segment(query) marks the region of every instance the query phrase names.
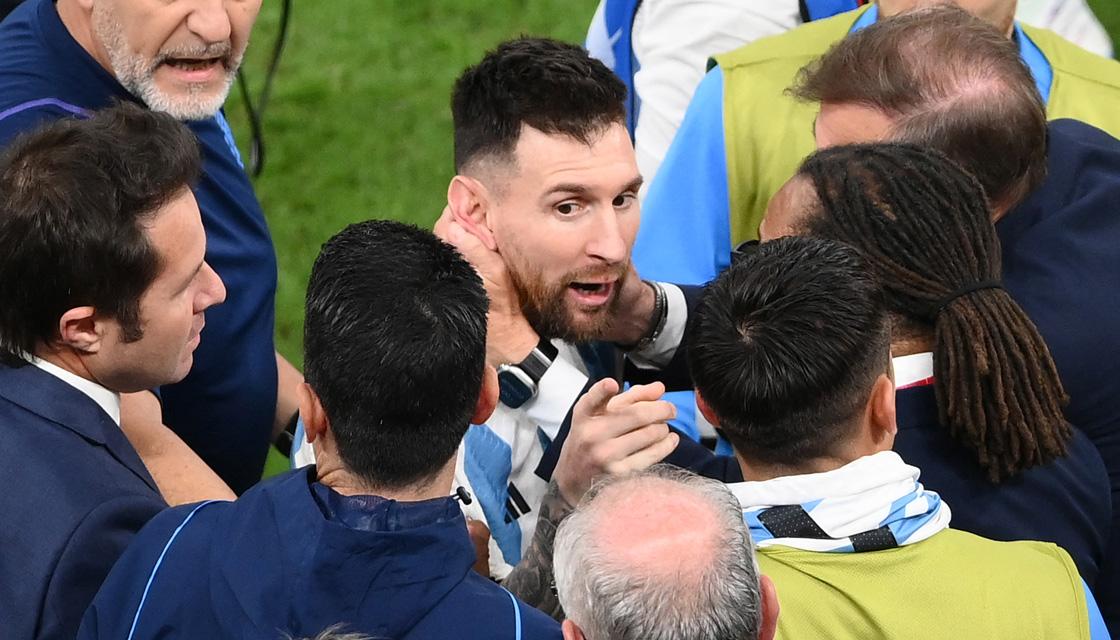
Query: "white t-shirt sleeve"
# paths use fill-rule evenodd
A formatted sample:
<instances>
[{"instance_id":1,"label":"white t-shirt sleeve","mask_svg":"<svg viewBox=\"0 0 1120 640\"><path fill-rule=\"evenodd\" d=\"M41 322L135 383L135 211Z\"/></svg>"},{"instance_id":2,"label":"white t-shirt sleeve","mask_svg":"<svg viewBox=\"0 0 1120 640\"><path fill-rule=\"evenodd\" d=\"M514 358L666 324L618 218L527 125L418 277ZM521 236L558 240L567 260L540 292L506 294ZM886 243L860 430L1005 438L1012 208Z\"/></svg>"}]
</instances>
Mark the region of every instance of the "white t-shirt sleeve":
<instances>
[{"instance_id":1,"label":"white t-shirt sleeve","mask_svg":"<svg viewBox=\"0 0 1120 640\"><path fill-rule=\"evenodd\" d=\"M680 124L695 89L704 75L709 58L765 36L780 34L801 24L798 0L645 0L639 8L632 30L632 47L638 64L634 82L640 105L635 135L635 147L639 169L648 184L653 178Z\"/></svg>"}]
</instances>

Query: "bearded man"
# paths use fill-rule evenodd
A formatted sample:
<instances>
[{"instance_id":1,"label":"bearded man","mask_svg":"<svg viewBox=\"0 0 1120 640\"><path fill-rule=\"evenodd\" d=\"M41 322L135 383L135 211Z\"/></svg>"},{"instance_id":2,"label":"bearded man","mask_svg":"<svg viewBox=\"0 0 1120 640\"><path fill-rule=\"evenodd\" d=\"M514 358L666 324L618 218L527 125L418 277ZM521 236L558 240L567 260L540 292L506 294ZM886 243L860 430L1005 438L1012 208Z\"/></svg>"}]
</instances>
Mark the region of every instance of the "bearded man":
<instances>
[{"instance_id":1,"label":"bearded man","mask_svg":"<svg viewBox=\"0 0 1120 640\"><path fill-rule=\"evenodd\" d=\"M283 429L297 412L299 373L275 352L273 340L276 257L267 226L221 109L246 47L261 0L223 0L167 2L163 0L27 0L0 25L0 146L47 121L88 114L118 101L138 103L187 122L202 147L203 171L195 189L208 241L206 258L227 285L229 302L212 311L192 371L182 382L161 388L159 398L148 392L127 395L123 401L123 427L151 470L167 500L172 503L229 495L220 482L199 482L208 472L179 441L169 468L146 454L147 443L164 450L172 435L160 423L168 425L233 489L240 493L259 479L272 435Z\"/></svg>"},{"instance_id":2,"label":"bearded man","mask_svg":"<svg viewBox=\"0 0 1120 640\"><path fill-rule=\"evenodd\" d=\"M715 458L689 438L648 427L609 430L595 426L587 406L601 403L607 411L630 401L626 393L611 399L621 381L641 382L659 378L660 382L634 388L654 399L664 387L688 387L687 374L676 348L684 331L687 299L698 291L639 279L629 258L641 215L636 195L642 182L625 122L625 87L605 66L578 47L549 40L523 39L503 44L458 78L452 99L457 173L448 189L448 207L436 231L459 248L485 278L490 298L488 360L498 369L502 402L489 420L468 430L460 455L457 478L479 498L467 511L487 524L492 531L491 570L498 577L520 562L506 586L533 604L542 603L531 591L542 586L539 581L527 588L522 579L539 552L560 511L579 500L592 476L624 470L618 452L657 451L670 463L723 479L739 475L733 460Z\"/></svg>"}]
</instances>

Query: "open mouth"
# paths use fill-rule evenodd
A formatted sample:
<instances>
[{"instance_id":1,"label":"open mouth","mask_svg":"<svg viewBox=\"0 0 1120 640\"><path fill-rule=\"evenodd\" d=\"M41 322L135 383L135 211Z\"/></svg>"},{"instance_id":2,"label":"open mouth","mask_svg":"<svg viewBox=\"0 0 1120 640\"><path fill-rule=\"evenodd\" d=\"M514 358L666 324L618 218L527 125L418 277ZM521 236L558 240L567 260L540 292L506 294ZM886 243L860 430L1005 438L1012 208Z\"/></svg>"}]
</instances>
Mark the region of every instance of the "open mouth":
<instances>
[{"instance_id":1,"label":"open mouth","mask_svg":"<svg viewBox=\"0 0 1120 640\"><path fill-rule=\"evenodd\" d=\"M186 71L198 71L208 69L218 64L222 63L222 58L170 58L165 61L167 65Z\"/></svg>"},{"instance_id":2,"label":"open mouth","mask_svg":"<svg viewBox=\"0 0 1120 640\"><path fill-rule=\"evenodd\" d=\"M568 285L568 289L580 304L587 306L598 306L607 302L610 298L613 292L615 286L615 282L574 282Z\"/></svg>"}]
</instances>

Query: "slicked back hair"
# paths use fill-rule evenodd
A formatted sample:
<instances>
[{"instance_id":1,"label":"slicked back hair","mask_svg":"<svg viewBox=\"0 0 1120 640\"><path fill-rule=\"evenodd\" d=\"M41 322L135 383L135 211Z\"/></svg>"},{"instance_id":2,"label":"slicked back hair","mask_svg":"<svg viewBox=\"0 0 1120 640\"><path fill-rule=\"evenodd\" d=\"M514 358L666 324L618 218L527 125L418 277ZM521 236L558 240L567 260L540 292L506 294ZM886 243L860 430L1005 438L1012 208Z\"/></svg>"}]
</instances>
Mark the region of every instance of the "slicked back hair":
<instances>
[{"instance_id":1,"label":"slicked back hair","mask_svg":"<svg viewBox=\"0 0 1120 640\"><path fill-rule=\"evenodd\" d=\"M547 134L562 134L589 145L610 124L625 124L626 87L613 72L579 46L543 38L521 38L503 43L489 53L476 65L465 70L456 82L451 100L454 129L455 167L460 173L473 161L486 157L510 161L513 157L523 124Z\"/></svg>"},{"instance_id":2,"label":"slicked back hair","mask_svg":"<svg viewBox=\"0 0 1120 640\"><path fill-rule=\"evenodd\" d=\"M119 103L83 119L70 118L52 122L15 140L0 157L0 360L11 366L25 365L24 356L57 339L59 318L69 309L92 305L101 316L118 321L125 342L141 339L140 299L161 269L158 252L151 244L145 228L161 208L190 188L200 172L201 162L197 140L186 127L170 116L127 103Z\"/></svg>"},{"instance_id":3,"label":"slicked back hair","mask_svg":"<svg viewBox=\"0 0 1120 640\"><path fill-rule=\"evenodd\" d=\"M343 463L350 471L378 488L399 489L414 486L432 477L451 459L465 434L480 394L485 360L487 298L478 274L454 249L426 231L393 221L369 221L348 226L325 244L314 265L308 287L304 341L306 380L321 399Z\"/></svg>"},{"instance_id":4,"label":"slicked back hair","mask_svg":"<svg viewBox=\"0 0 1120 640\"><path fill-rule=\"evenodd\" d=\"M1014 43L989 24L955 6L947 5L914 11L883 20L839 41L825 55L802 70L790 91L797 99L834 104L856 104L877 109L894 120L890 139L931 147L944 153L977 177L992 202L1011 207L1037 187L1046 175L1047 124L1044 103L1033 78Z\"/></svg>"},{"instance_id":5,"label":"slicked back hair","mask_svg":"<svg viewBox=\"0 0 1120 640\"><path fill-rule=\"evenodd\" d=\"M815 187L819 209L808 213L803 224L807 233L852 244L865 256L871 270L883 281L887 306L896 319L896 332L905 337L932 335L936 392L941 422L957 440L972 452L993 483L1064 455L1072 432L1061 411L1067 399L1049 351L1033 322L1003 288L988 286L955 296L981 283L996 284L1001 277L1001 248L978 182L944 155L909 144L840 146L819 151L805 161L800 171Z\"/></svg>"},{"instance_id":6,"label":"slicked back hair","mask_svg":"<svg viewBox=\"0 0 1120 640\"><path fill-rule=\"evenodd\" d=\"M668 465L659 465L625 476L603 477L583 497L578 508L561 523L556 535L554 562L557 594L568 618L578 625L589 640L757 640L763 619L759 576L752 541L738 501L723 484ZM598 532L604 522L626 506L616 501L618 492L628 494L645 482L652 490L663 490L664 483L672 483L688 493L713 513L715 526L705 532L711 536L710 553L702 553L695 549L679 551L693 554L697 573L676 580L664 575L649 575L631 563L618 561L619 550L603 544ZM673 518L675 514L665 512L665 518Z\"/></svg>"},{"instance_id":7,"label":"slicked back hair","mask_svg":"<svg viewBox=\"0 0 1120 640\"><path fill-rule=\"evenodd\" d=\"M796 468L812 460L836 454L836 446L853 432L877 378L888 371L890 327L879 283L856 250L838 242L812 238L787 237L763 244L718 277L707 288L691 317L687 335L689 367L697 390L719 418L726 437L743 457L753 462Z\"/></svg>"}]
</instances>

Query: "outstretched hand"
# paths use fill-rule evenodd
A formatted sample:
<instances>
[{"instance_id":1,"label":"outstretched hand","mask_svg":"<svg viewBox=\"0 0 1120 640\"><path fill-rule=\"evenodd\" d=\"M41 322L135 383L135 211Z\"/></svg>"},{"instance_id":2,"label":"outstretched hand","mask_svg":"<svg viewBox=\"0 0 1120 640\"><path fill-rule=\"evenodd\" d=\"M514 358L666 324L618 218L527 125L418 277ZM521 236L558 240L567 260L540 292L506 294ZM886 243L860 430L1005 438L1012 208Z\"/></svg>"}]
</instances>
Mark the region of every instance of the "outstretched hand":
<instances>
[{"instance_id":1,"label":"outstretched hand","mask_svg":"<svg viewBox=\"0 0 1120 640\"><path fill-rule=\"evenodd\" d=\"M637 385L620 394L618 382L612 379L603 379L596 383L575 405L570 432L563 446L554 475L563 497L572 505L576 504L598 476L606 474L618 475L643 469L659 462L676 448L680 437L669 429L667 422L676 416L676 407L661 398L665 391L663 383Z\"/></svg>"}]
</instances>

